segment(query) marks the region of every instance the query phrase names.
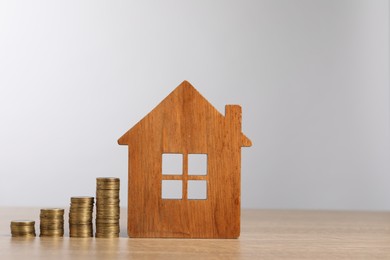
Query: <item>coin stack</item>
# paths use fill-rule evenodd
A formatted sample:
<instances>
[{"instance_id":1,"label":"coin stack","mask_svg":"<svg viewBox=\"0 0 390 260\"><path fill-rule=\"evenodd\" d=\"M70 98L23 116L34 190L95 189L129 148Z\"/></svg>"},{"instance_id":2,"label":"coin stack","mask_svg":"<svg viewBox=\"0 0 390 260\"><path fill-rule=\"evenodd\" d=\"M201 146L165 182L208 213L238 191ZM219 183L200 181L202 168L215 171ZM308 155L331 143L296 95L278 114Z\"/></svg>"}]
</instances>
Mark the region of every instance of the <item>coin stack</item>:
<instances>
[{"instance_id":1,"label":"coin stack","mask_svg":"<svg viewBox=\"0 0 390 260\"><path fill-rule=\"evenodd\" d=\"M36 236L35 231L35 221L27 220L17 220L15 221L11 221L11 226L10 224L12 237L34 237Z\"/></svg>"},{"instance_id":2,"label":"coin stack","mask_svg":"<svg viewBox=\"0 0 390 260\"><path fill-rule=\"evenodd\" d=\"M40 214L40 237L62 237L64 233L64 209L56 208L53 208L49 209L41 209Z\"/></svg>"},{"instance_id":3,"label":"coin stack","mask_svg":"<svg viewBox=\"0 0 390 260\"><path fill-rule=\"evenodd\" d=\"M70 237L93 237L93 233L92 218L94 202L94 197L71 197L71 200L69 216L69 233Z\"/></svg>"},{"instance_id":4,"label":"coin stack","mask_svg":"<svg viewBox=\"0 0 390 260\"><path fill-rule=\"evenodd\" d=\"M119 201L120 178L97 178L96 203L96 238L110 238L119 237L120 229L119 224L120 212Z\"/></svg>"}]
</instances>

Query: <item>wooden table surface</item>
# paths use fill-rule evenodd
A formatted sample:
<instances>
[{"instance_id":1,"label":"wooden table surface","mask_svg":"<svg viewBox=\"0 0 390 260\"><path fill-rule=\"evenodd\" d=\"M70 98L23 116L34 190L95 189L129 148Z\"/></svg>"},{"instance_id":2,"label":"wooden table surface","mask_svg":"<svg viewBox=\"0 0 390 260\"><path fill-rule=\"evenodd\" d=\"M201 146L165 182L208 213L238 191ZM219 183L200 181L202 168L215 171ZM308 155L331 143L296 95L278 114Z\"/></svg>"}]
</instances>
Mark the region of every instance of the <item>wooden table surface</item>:
<instances>
[{"instance_id":1,"label":"wooden table surface","mask_svg":"<svg viewBox=\"0 0 390 260\"><path fill-rule=\"evenodd\" d=\"M126 210L122 208L121 225L121 237L116 239L76 238L68 238L68 226L65 227L65 237L59 238L12 238L10 234L10 221L18 219L33 219L37 221L36 228L39 235L39 208L0 208L0 259L168 259L390 259L390 212L348 212L326 211L293 211L271 210L242 210L242 220L241 237L237 239L220 240L200 239L132 239L126 237Z\"/></svg>"}]
</instances>

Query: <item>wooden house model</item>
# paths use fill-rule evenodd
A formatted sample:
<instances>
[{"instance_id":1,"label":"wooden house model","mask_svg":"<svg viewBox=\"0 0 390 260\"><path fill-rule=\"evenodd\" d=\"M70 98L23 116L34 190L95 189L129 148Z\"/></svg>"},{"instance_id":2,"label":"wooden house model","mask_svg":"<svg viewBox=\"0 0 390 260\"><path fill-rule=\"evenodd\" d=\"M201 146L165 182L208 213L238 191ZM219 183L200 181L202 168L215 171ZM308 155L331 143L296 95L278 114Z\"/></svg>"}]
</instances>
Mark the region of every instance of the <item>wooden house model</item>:
<instances>
[{"instance_id":1,"label":"wooden house model","mask_svg":"<svg viewBox=\"0 0 390 260\"><path fill-rule=\"evenodd\" d=\"M240 221L241 147L251 147L251 141L241 132L241 107L237 105L225 105L225 116L218 112L189 82L184 81L156 107L118 140L119 145L128 145L128 233L129 237L194 238L237 238L240 234ZM175 156L180 159L178 172L163 172L163 159ZM203 158L205 165L203 172L193 172L191 164L197 157ZM178 187L180 193L175 197L164 197L164 188ZM199 198L192 195L197 190L203 191L204 195Z\"/></svg>"}]
</instances>

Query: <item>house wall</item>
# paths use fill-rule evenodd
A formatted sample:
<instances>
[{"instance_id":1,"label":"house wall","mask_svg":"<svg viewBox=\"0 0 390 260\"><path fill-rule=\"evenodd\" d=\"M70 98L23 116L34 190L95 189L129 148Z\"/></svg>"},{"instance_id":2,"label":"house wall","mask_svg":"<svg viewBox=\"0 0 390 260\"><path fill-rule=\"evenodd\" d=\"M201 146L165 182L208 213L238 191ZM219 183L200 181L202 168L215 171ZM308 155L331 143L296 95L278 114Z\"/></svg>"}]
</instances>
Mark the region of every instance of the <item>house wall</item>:
<instances>
[{"instance_id":1,"label":"house wall","mask_svg":"<svg viewBox=\"0 0 390 260\"><path fill-rule=\"evenodd\" d=\"M241 104L243 108L243 131L253 142L253 147L242 149L242 207L247 208L276 208L374 210L390 210L389 127L389 0L201 0L193 1L171 0L164 1L38 0L33 1L13 0L0 3L0 206L31 206L50 207L69 206L69 196L95 194L95 177L116 176L121 178L121 207L127 207L127 148L116 145L116 140L153 108L184 79L188 80L222 113L226 104Z\"/></svg>"}]
</instances>

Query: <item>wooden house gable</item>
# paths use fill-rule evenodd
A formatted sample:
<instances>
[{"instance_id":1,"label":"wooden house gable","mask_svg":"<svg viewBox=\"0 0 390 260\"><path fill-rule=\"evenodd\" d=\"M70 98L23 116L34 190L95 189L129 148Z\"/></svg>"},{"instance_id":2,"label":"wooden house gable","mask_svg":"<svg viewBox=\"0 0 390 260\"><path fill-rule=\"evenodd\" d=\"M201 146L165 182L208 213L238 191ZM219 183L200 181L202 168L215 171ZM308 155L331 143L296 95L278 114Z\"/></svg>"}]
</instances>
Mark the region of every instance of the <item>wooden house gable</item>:
<instances>
[{"instance_id":1,"label":"wooden house gable","mask_svg":"<svg viewBox=\"0 0 390 260\"><path fill-rule=\"evenodd\" d=\"M224 122L227 118L216 109L187 81L184 81L161 102L148 114L122 136L117 142L122 145L131 145L132 141L136 141L141 135L145 135L149 138L154 138L154 145L160 148L162 152L178 152L185 147L192 150L191 152L206 152L210 137L220 131L224 131L224 129L219 129L225 125ZM240 146L251 146L251 141L242 133Z\"/></svg>"}]
</instances>

